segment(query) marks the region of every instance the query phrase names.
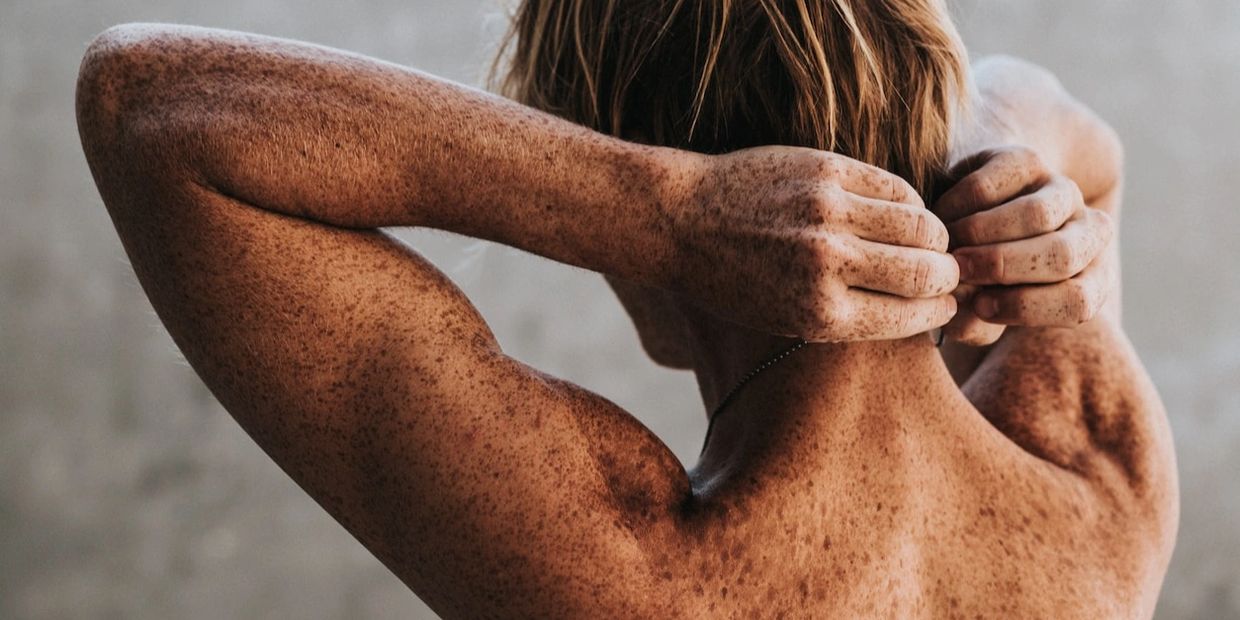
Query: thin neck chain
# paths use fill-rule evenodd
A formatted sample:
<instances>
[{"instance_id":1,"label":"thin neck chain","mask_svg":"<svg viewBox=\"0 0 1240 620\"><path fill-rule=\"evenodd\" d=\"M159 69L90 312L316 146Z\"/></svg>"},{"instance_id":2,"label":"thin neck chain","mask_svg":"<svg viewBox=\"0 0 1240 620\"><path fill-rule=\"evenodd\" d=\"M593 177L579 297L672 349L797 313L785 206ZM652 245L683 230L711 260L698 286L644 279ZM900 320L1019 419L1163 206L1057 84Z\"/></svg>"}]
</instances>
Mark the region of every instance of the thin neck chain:
<instances>
[{"instance_id":1,"label":"thin neck chain","mask_svg":"<svg viewBox=\"0 0 1240 620\"><path fill-rule=\"evenodd\" d=\"M702 450L703 454L707 447L716 422L721 414L744 386L762 372L806 345L808 341L798 340L795 344L778 353L761 364L742 377L739 381L723 398L715 409L710 418Z\"/></svg>"}]
</instances>

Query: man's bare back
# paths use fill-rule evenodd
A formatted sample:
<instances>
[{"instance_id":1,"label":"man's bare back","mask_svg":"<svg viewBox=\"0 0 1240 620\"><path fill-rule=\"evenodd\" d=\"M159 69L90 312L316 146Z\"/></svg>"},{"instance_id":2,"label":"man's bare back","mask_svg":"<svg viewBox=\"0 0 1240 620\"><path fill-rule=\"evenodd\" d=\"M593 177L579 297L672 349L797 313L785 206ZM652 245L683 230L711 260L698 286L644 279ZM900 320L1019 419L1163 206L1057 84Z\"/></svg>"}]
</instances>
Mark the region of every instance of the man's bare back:
<instances>
[{"instance_id":1,"label":"man's bare back","mask_svg":"<svg viewBox=\"0 0 1240 620\"><path fill-rule=\"evenodd\" d=\"M220 401L279 465L435 610L447 617L886 617L1148 617L1170 553L1176 520L1174 469L1162 407L1110 310L1078 328L1010 327L959 387L925 330L944 325L956 310L941 244L907 314L825 322L803 303L811 277L789 282L763 315L797 328L837 329L883 339L809 346L763 374L731 404L699 466L687 473L656 436L621 409L591 392L540 373L505 355L470 302L433 265L373 227L407 225L440 227L516 245L561 261L654 285L675 254L660 218L641 209L680 202L701 161L614 140L516 105L393 66L289 42L201 30L137 26L111 30L95 42L85 58L78 93L79 123L91 168L144 289L177 343ZM837 174L840 187L905 218L915 197L880 171L790 149L756 154L745 183L760 194L797 175ZM690 293L725 308L733 298L703 271ZM754 282L800 272L776 264Z\"/></svg>"}]
</instances>

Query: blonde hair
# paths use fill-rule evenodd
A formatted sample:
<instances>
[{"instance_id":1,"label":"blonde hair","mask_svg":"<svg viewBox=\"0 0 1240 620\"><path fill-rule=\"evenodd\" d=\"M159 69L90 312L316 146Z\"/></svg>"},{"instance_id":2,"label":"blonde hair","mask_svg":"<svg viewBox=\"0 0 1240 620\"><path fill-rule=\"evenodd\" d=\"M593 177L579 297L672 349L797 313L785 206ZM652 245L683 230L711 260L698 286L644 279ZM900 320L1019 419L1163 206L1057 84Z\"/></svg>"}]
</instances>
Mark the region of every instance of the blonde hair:
<instances>
[{"instance_id":1,"label":"blonde hair","mask_svg":"<svg viewBox=\"0 0 1240 620\"><path fill-rule=\"evenodd\" d=\"M899 174L925 195L946 166L952 119L964 101L967 64L964 49L940 0L521 0L495 67L508 66L499 83L500 91L515 100L609 134L648 143L714 153L767 144L813 147L853 157Z\"/></svg>"}]
</instances>

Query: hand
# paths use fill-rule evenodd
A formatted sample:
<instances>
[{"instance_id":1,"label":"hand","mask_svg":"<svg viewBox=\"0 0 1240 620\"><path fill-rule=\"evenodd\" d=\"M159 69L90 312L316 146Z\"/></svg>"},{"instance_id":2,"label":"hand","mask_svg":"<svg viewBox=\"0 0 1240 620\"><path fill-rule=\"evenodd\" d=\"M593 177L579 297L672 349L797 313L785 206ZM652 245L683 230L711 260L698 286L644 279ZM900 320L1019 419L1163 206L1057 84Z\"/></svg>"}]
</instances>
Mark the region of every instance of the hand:
<instances>
[{"instance_id":1,"label":"hand","mask_svg":"<svg viewBox=\"0 0 1240 620\"><path fill-rule=\"evenodd\" d=\"M1002 333L1005 325L1042 326L1072 326L1090 320L1097 314L1117 285L1116 273L1105 251L1113 238L1113 221L1105 212L1087 207L1076 184L1065 176L1051 172L1034 151L1023 147L1007 147L985 151L963 161L957 170L968 173L941 197L933 209L947 224L961 272L961 286L955 293L962 309L944 329L946 337L973 345L992 344Z\"/></svg>"},{"instance_id":2,"label":"hand","mask_svg":"<svg viewBox=\"0 0 1240 620\"><path fill-rule=\"evenodd\" d=\"M958 284L957 263L947 252L948 230L923 204L911 186L896 175L837 154L796 147L762 147L705 157L695 188L682 207L674 210L675 271L667 287L726 319L770 333L819 341L842 341L901 338L945 325L957 308L951 292Z\"/></svg>"}]
</instances>

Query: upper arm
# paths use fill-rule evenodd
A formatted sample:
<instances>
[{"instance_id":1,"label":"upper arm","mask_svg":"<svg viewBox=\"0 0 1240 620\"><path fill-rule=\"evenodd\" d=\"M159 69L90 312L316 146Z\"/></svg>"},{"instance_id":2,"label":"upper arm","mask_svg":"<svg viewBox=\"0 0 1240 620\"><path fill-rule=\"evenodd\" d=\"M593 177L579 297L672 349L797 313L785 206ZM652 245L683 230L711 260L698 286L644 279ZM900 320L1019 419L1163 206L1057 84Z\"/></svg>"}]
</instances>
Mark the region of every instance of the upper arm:
<instances>
[{"instance_id":1,"label":"upper arm","mask_svg":"<svg viewBox=\"0 0 1240 620\"><path fill-rule=\"evenodd\" d=\"M1171 556L1178 526L1178 485L1171 435L1163 406L1149 379L1117 323L1100 317L1077 328L1022 328L1009 330L963 389L980 412L1017 447L1058 467L1059 474L1080 483L1090 501L1077 512L1078 521L1070 526L1080 547L1078 561L1089 562L1091 556L1123 583L1132 586L1134 597L1144 592L1143 605L1151 609Z\"/></svg>"},{"instance_id":2,"label":"upper arm","mask_svg":"<svg viewBox=\"0 0 1240 620\"><path fill-rule=\"evenodd\" d=\"M1114 321L1099 317L1077 328L1010 328L962 389L980 412L1018 447L1084 479L1133 519L1129 525L1144 523L1165 538L1174 532L1176 492L1175 466L1169 426L1160 398L1126 337Z\"/></svg>"},{"instance_id":3,"label":"upper arm","mask_svg":"<svg viewBox=\"0 0 1240 620\"><path fill-rule=\"evenodd\" d=\"M1077 328L1008 327L994 346L984 350L980 364L961 387L984 415L1020 447L1063 468L1137 490L1164 486L1170 449L1162 405L1119 323L1120 294L1116 290L1096 318ZM977 61L975 73L982 99L982 111L992 123L1003 127L1003 139L1022 142L1033 148L1051 168L1061 172L1078 184L1087 205L1118 216L1122 175L1122 150L1113 130L1065 90L1053 73L1035 64L1007 56L993 56ZM1118 267L1118 242L1112 242L1102 259Z\"/></svg>"},{"instance_id":4,"label":"upper arm","mask_svg":"<svg viewBox=\"0 0 1240 620\"><path fill-rule=\"evenodd\" d=\"M1174 466L1170 438L1162 403L1120 325L1120 294L1116 289L1096 318L1076 328L1008 327L994 346L984 350L980 363L962 386L969 399L997 428L1022 449L1088 479L1108 491L1154 513L1166 515L1175 493ZM1033 148L1049 165L1076 181L1088 206L1118 216L1121 198L1123 153L1116 133L1085 105L1070 95L1051 72L1033 63L1005 56L980 59L975 68L984 110L992 124L1001 126L1004 139L1022 142ZM1100 259L1118 269L1118 242L1113 242Z\"/></svg>"},{"instance_id":5,"label":"upper arm","mask_svg":"<svg viewBox=\"0 0 1240 620\"><path fill-rule=\"evenodd\" d=\"M594 604L632 612L643 600L627 598L621 590L642 589L688 484L682 468L662 443L623 410L580 388L548 377L504 355L479 314L452 283L419 255L380 231L343 229L258 208L206 187L189 166L160 151L160 145L116 142L120 113L109 109L107 78L94 74L79 85L79 122L92 172L145 292L181 351L226 409L279 465L434 608L459 614L518 616Z\"/></svg>"}]
</instances>

